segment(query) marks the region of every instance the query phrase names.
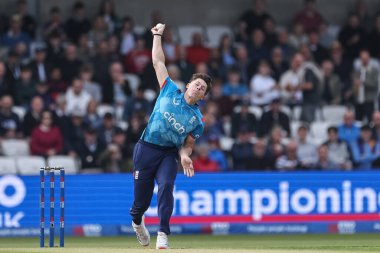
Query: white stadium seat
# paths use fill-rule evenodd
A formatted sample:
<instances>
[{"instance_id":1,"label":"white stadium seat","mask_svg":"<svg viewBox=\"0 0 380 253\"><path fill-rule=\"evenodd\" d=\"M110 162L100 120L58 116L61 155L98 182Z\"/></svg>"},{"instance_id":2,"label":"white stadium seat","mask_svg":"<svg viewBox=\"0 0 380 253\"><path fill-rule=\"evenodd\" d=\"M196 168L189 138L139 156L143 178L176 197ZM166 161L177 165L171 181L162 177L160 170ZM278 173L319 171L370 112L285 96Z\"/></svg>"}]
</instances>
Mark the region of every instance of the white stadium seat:
<instances>
[{"instance_id":1,"label":"white stadium seat","mask_svg":"<svg viewBox=\"0 0 380 253\"><path fill-rule=\"evenodd\" d=\"M58 156L54 156L48 157L47 161L47 165L50 167L63 167L65 171L66 174L74 174L78 173L79 169L78 163L77 162L73 157L69 156L57 155Z\"/></svg>"},{"instance_id":2,"label":"white stadium seat","mask_svg":"<svg viewBox=\"0 0 380 253\"><path fill-rule=\"evenodd\" d=\"M12 109L13 112L17 114L20 120L23 121L24 117L26 113L26 111L24 107L18 106L13 106Z\"/></svg>"},{"instance_id":3,"label":"white stadium seat","mask_svg":"<svg viewBox=\"0 0 380 253\"><path fill-rule=\"evenodd\" d=\"M23 175L35 175L39 174L40 170L40 168L42 168L46 166L46 162L44 158L39 156L19 156L21 157L16 157L16 163L18 172Z\"/></svg>"},{"instance_id":4,"label":"white stadium seat","mask_svg":"<svg viewBox=\"0 0 380 253\"><path fill-rule=\"evenodd\" d=\"M17 174L17 170L16 163L15 159L11 157L0 157L0 175L9 174Z\"/></svg>"},{"instance_id":5,"label":"white stadium seat","mask_svg":"<svg viewBox=\"0 0 380 253\"><path fill-rule=\"evenodd\" d=\"M226 34L227 34L230 36L232 42L233 40L233 33L230 27L221 25L210 25L205 28L206 32L207 39L208 43L208 47L212 48L216 48L219 46L221 37Z\"/></svg>"},{"instance_id":6,"label":"white stadium seat","mask_svg":"<svg viewBox=\"0 0 380 253\"><path fill-rule=\"evenodd\" d=\"M220 146L223 151L229 151L231 150L233 145L235 142L233 138L227 137L221 137L219 140Z\"/></svg>"},{"instance_id":7,"label":"white stadium seat","mask_svg":"<svg viewBox=\"0 0 380 253\"><path fill-rule=\"evenodd\" d=\"M178 27L178 33L180 41L180 43L184 46L188 46L192 44L192 38L194 33L201 33L204 37L203 29L201 26L191 25L184 25Z\"/></svg>"},{"instance_id":8,"label":"white stadium seat","mask_svg":"<svg viewBox=\"0 0 380 253\"><path fill-rule=\"evenodd\" d=\"M327 106L323 106L322 110L324 121L332 123L330 124L332 125L337 125L343 122L343 118L344 114L347 110L347 107L340 105L325 105Z\"/></svg>"},{"instance_id":9,"label":"white stadium seat","mask_svg":"<svg viewBox=\"0 0 380 253\"><path fill-rule=\"evenodd\" d=\"M124 75L125 80L127 80L129 84L129 86L131 89L134 95L136 91L140 84L140 79L137 75L128 73Z\"/></svg>"},{"instance_id":10,"label":"white stadium seat","mask_svg":"<svg viewBox=\"0 0 380 253\"><path fill-rule=\"evenodd\" d=\"M143 35L145 32L146 31L146 27L141 25L134 25L134 29L133 29L136 34L139 35Z\"/></svg>"},{"instance_id":11,"label":"white stadium seat","mask_svg":"<svg viewBox=\"0 0 380 253\"><path fill-rule=\"evenodd\" d=\"M29 144L27 140L15 139L8 139L10 140L5 140L1 141L1 147L2 151L5 156L26 156L30 154L30 149Z\"/></svg>"},{"instance_id":12,"label":"white stadium seat","mask_svg":"<svg viewBox=\"0 0 380 253\"><path fill-rule=\"evenodd\" d=\"M332 126L330 122L323 122L315 121L317 122L313 122L311 126L310 135L312 139L314 144L319 145L326 141L327 141L327 136L328 138L327 131L328 127Z\"/></svg>"},{"instance_id":13,"label":"white stadium seat","mask_svg":"<svg viewBox=\"0 0 380 253\"><path fill-rule=\"evenodd\" d=\"M103 117L107 112L108 114L108 112L113 114L114 116L115 111L113 106L105 104L102 104L97 107L97 112L100 117Z\"/></svg>"}]
</instances>

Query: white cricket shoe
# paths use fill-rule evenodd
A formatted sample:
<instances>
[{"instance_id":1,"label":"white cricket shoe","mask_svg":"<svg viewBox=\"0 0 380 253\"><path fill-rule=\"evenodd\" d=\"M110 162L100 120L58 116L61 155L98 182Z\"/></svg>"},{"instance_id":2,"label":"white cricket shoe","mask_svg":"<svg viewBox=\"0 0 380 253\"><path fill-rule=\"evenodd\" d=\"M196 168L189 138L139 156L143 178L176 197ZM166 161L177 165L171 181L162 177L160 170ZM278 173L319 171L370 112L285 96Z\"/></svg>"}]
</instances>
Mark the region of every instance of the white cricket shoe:
<instances>
[{"instance_id":1,"label":"white cricket shoe","mask_svg":"<svg viewBox=\"0 0 380 253\"><path fill-rule=\"evenodd\" d=\"M140 225L136 225L132 220L132 226L136 234L138 242L143 246L148 246L150 242L150 236L149 232L146 227L144 221L144 217L143 215L142 220Z\"/></svg>"},{"instance_id":2,"label":"white cricket shoe","mask_svg":"<svg viewBox=\"0 0 380 253\"><path fill-rule=\"evenodd\" d=\"M169 249L168 238L168 236L163 232L158 232L157 237L156 245L156 249Z\"/></svg>"}]
</instances>

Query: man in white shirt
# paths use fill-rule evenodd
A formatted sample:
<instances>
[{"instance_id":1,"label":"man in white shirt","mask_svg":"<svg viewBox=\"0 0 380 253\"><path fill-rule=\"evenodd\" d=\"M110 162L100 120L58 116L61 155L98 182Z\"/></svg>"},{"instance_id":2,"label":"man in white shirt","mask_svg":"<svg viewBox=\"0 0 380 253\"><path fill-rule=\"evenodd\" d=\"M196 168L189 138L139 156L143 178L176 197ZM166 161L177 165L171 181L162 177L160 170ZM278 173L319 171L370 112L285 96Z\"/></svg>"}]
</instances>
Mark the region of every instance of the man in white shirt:
<instances>
[{"instance_id":1,"label":"man in white shirt","mask_svg":"<svg viewBox=\"0 0 380 253\"><path fill-rule=\"evenodd\" d=\"M66 106L66 110L69 114L75 111L85 114L87 109L87 106L91 99L91 95L83 89L83 83L80 79L76 78L73 79L71 87L67 90L66 95L66 99L67 103Z\"/></svg>"}]
</instances>

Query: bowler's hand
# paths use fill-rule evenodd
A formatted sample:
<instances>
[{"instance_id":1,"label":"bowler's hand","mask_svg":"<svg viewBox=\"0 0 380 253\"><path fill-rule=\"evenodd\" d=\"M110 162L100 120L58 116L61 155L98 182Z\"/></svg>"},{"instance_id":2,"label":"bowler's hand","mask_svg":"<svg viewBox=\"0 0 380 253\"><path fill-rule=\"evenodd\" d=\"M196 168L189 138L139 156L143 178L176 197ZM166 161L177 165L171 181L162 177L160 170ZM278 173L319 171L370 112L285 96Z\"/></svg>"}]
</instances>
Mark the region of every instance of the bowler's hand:
<instances>
[{"instance_id":1,"label":"bowler's hand","mask_svg":"<svg viewBox=\"0 0 380 253\"><path fill-rule=\"evenodd\" d=\"M158 34L162 35L165 29L165 24L160 24L160 23L158 24L154 27L151 29L152 34Z\"/></svg>"},{"instance_id":2,"label":"bowler's hand","mask_svg":"<svg viewBox=\"0 0 380 253\"><path fill-rule=\"evenodd\" d=\"M188 156L181 156L181 163L184 170L184 174L188 177L190 177L194 176L194 170L192 161L190 157Z\"/></svg>"}]
</instances>

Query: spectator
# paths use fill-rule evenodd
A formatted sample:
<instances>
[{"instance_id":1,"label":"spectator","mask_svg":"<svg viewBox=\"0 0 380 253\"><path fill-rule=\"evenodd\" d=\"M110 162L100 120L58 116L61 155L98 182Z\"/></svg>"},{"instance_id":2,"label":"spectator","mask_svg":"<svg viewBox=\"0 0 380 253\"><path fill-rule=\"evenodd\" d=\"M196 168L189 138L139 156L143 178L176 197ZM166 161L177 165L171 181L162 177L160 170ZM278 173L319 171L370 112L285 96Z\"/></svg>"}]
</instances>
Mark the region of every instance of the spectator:
<instances>
[{"instance_id":1,"label":"spectator","mask_svg":"<svg viewBox=\"0 0 380 253\"><path fill-rule=\"evenodd\" d=\"M90 39L88 34L82 34L79 38L77 52L77 58L82 62L86 63L90 61L91 57L93 57L95 53L95 46L94 44ZM102 41L97 41L97 43L96 45L103 41L101 40Z\"/></svg>"},{"instance_id":2,"label":"spectator","mask_svg":"<svg viewBox=\"0 0 380 253\"><path fill-rule=\"evenodd\" d=\"M276 126L271 129L270 132L270 136L267 145L267 151L268 155L274 159L275 162L277 159L278 158L284 154L285 146L284 148L282 136L283 136L283 131L280 127Z\"/></svg>"},{"instance_id":3,"label":"spectator","mask_svg":"<svg viewBox=\"0 0 380 253\"><path fill-rule=\"evenodd\" d=\"M133 150L135 145L135 143L137 143L141 136L145 128L147 121L134 114L132 114L132 115L128 122L128 128L126 134L127 138L126 145L130 148L128 149Z\"/></svg>"},{"instance_id":4,"label":"spectator","mask_svg":"<svg viewBox=\"0 0 380 253\"><path fill-rule=\"evenodd\" d=\"M57 32L53 32L49 35L48 39L47 52L47 62L49 62L56 63L61 62L63 53L62 43L62 39L60 34Z\"/></svg>"},{"instance_id":5,"label":"spectator","mask_svg":"<svg viewBox=\"0 0 380 253\"><path fill-rule=\"evenodd\" d=\"M354 124L354 115L353 111L349 110L347 110L344 114L343 118L343 122L338 128L338 135L339 139L340 139L348 143L348 144L355 141L359 138L360 133L360 129Z\"/></svg>"},{"instance_id":6,"label":"spectator","mask_svg":"<svg viewBox=\"0 0 380 253\"><path fill-rule=\"evenodd\" d=\"M282 74L286 72L289 68L289 66L288 62L284 59L284 55L283 51L285 51L280 47L274 47L271 54L270 64L271 72L271 76L275 79L276 83L278 83Z\"/></svg>"},{"instance_id":7,"label":"spectator","mask_svg":"<svg viewBox=\"0 0 380 253\"><path fill-rule=\"evenodd\" d=\"M225 118L229 118L232 115L233 111L234 104L232 100L228 95L224 95L223 93L223 89L222 82L220 79L214 79L210 94L208 96L208 101L213 102L217 104L219 109L220 115Z\"/></svg>"},{"instance_id":8,"label":"spectator","mask_svg":"<svg viewBox=\"0 0 380 253\"><path fill-rule=\"evenodd\" d=\"M244 12L240 18L240 20L246 28L245 33L249 36L255 28L263 29L264 27L265 20L272 17L266 11L265 4L265 0L255 0L254 3L253 8Z\"/></svg>"},{"instance_id":9,"label":"spectator","mask_svg":"<svg viewBox=\"0 0 380 253\"><path fill-rule=\"evenodd\" d=\"M289 44L296 50L302 45L307 43L308 42L308 38L305 32L303 24L299 23L295 23L293 26L292 32L289 37Z\"/></svg>"},{"instance_id":10,"label":"spectator","mask_svg":"<svg viewBox=\"0 0 380 253\"><path fill-rule=\"evenodd\" d=\"M252 151L253 145L250 141L250 136L249 132L245 131L240 131L237 136L237 140L236 141L233 145L231 151L232 158L233 162L233 169L238 171L241 170L249 170L251 165L250 162L251 157L252 159Z\"/></svg>"},{"instance_id":11,"label":"spectator","mask_svg":"<svg viewBox=\"0 0 380 253\"><path fill-rule=\"evenodd\" d=\"M37 28L37 24L34 18L31 14L28 13L28 9L27 2L26 0L18 0L17 3L17 12L16 14L20 16L22 23L22 31L26 34L31 38L34 39Z\"/></svg>"},{"instance_id":12,"label":"spectator","mask_svg":"<svg viewBox=\"0 0 380 253\"><path fill-rule=\"evenodd\" d=\"M206 47L204 45L204 39L201 33L194 33L192 36L192 44L186 49L187 51L187 59L191 64L196 65L199 63L203 62L207 62L209 59L210 54L210 50Z\"/></svg>"},{"instance_id":13,"label":"spectator","mask_svg":"<svg viewBox=\"0 0 380 253\"><path fill-rule=\"evenodd\" d=\"M40 82L46 82L48 78L48 75L50 71L50 63L46 63L46 48L43 46L36 48L35 53L34 60L30 63L30 67L32 71L33 76L33 80Z\"/></svg>"},{"instance_id":14,"label":"spectator","mask_svg":"<svg viewBox=\"0 0 380 253\"><path fill-rule=\"evenodd\" d=\"M236 64L236 61L234 55L234 51L232 42L234 42L229 34L223 34L220 40L218 49L222 60L223 65L228 67L229 66Z\"/></svg>"},{"instance_id":15,"label":"spectator","mask_svg":"<svg viewBox=\"0 0 380 253\"><path fill-rule=\"evenodd\" d=\"M12 111L13 105L13 101L12 97L8 95L3 95L5 96L1 97L0 104L0 136L4 138L13 138L20 137L21 135L21 122L17 114L16 114Z\"/></svg>"},{"instance_id":16,"label":"spectator","mask_svg":"<svg viewBox=\"0 0 380 253\"><path fill-rule=\"evenodd\" d=\"M91 99L92 99L99 103L102 101L102 96L101 89L99 84L95 82L93 82L93 71L91 67L91 66L86 65L88 66L83 66L80 71L80 78L83 83L83 88L89 95L90 93Z\"/></svg>"},{"instance_id":17,"label":"spectator","mask_svg":"<svg viewBox=\"0 0 380 253\"><path fill-rule=\"evenodd\" d=\"M240 70L240 82L246 84L248 84L252 76L254 75L256 66L254 64L249 57L248 54L247 48L243 45L238 45L235 50L236 62L235 66L239 68Z\"/></svg>"},{"instance_id":18,"label":"spectator","mask_svg":"<svg viewBox=\"0 0 380 253\"><path fill-rule=\"evenodd\" d=\"M231 127L231 137L236 138L238 134L240 131L244 131L248 132L251 137L255 136L257 131L257 127L258 123L256 119L255 115L249 112L249 104L246 100L241 103L241 108L240 112L232 114Z\"/></svg>"},{"instance_id":19,"label":"spectator","mask_svg":"<svg viewBox=\"0 0 380 253\"><path fill-rule=\"evenodd\" d=\"M60 63L60 67L62 74L62 76L63 80L69 83L72 82L73 79L78 76L79 72L80 69L82 65L82 61L77 57L77 46L73 44L68 44L65 49L65 54L63 58Z\"/></svg>"},{"instance_id":20,"label":"spectator","mask_svg":"<svg viewBox=\"0 0 380 253\"><path fill-rule=\"evenodd\" d=\"M372 134L373 138L376 142L380 142L380 111L375 111L372 116L372 123L371 121L372 129Z\"/></svg>"},{"instance_id":21,"label":"spectator","mask_svg":"<svg viewBox=\"0 0 380 253\"><path fill-rule=\"evenodd\" d=\"M215 136L218 138L222 137L223 133L223 128L222 130L220 118L216 118L218 116L211 112L206 111L203 115L204 123L204 128L202 136L198 139L198 143L204 143L208 141L210 137L211 136Z\"/></svg>"},{"instance_id":22,"label":"spectator","mask_svg":"<svg viewBox=\"0 0 380 253\"><path fill-rule=\"evenodd\" d=\"M121 61L121 56L119 52L120 43L119 39L116 35L112 35L108 37L107 45L108 47L108 52L109 56L111 59L111 61Z\"/></svg>"},{"instance_id":23,"label":"spectator","mask_svg":"<svg viewBox=\"0 0 380 253\"><path fill-rule=\"evenodd\" d=\"M321 97L323 104L332 105L330 104L337 105L341 103L341 101L343 87L338 75L333 72L334 68L333 64L331 60L325 60L322 64L322 73L323 77L322 80L322 84Z\"/></svg>"},{"instance_id":24,"label":"spectator","mask_svg":"<svg viewBox=\"0 0 380 253\"><path fill-rule=\"evenodd\" d=\"M2 40L2 46L5 46L14 49L19 42L24 43L27 47L28 48L31 42L31 40L29 36L21 30L22 28L22 17L18 15L13 15L11 19L11 24L9 29L8 32L3 35Z\"/></svg>"},{"instance_id":25,"label":"spectator","mask_svg":"<svg viewBox=\"0 0 380 253\"><path fill-rule=\"evenodd\" d=\"M67 100L66 110L69 114L75 111L79 112L83 115L85 114L87 107L88 104L91 99L91 98L90 94L86 91L84 89L82 80L75 78L72 82L72 83L71 87L67 90L66 95L66 102Z\"/></svg>"},{"instance_id":26,"label":"spectator","mask_svg":"<svg viewBox=\"0 0 380 253\"><path fill-rule=\"evenodd\" d=\"M289 117L285 113L281 111L281 102L279 98L274 98L276 99L273 99L270 106L270 110L263 113L260 122L258 131L258 135L259 137L263 137L267 135L271 132L274 127L279 127L282 131L286 132L285 136L290 136L290 121Z\"/></svg>"},{"instance_id":27,"label":"spectator","mask_svg":"<svg viewBox=\"0 0 380 253\"><path fill-rule=\"evenodd\" d=\"M97 134L96 130L90 127L86 127L84 131L84 137L83 141L79 142L77 147L75 149L81 161L81 162L82 169L97 168L101 167L100 166L99 157L106 147L104 143L103 143L97 138Z\"/></svg>"},{"instance_id":28,"label":"spectator","mask_svg":"<svg viewBox=\"0 0 380 253\"><path fill-rule=\"evenodd\" d=\"M178 45L175 40L174 37L173 32L171 27L166 26L164 31L162 41L162 45L165 56L165 61L168 63L175 63L178 57L177 56L177 49Z\"/></svg>"},{"instance_id":29,"label":"spectator","mask_svg":"<svg viewBox=\"0 0 380 253\"><path fill-rule=\"evenodd\" d=\"M250 84L251 94L251 104L263 107L271 103L274 98L279 97L279 93L277 87L276 82L270 75L270 68L269 63L263 60L260 63L258 67L258 73L252 77Z\"/></svg>"},{"instance_id":30,"label":"spectator","mask_svg":"<svg viewBox=\"0 0 380 253\"><path fill-rule=\"evenodd\" d=\"M352 90L355 100L355 112L356 120L362 120L366 119L368 123L371 119L374 109L374 103L377 102L377 96L379 84L379 76L380 72L378 68L371 64L370 59L370 53L366 50L362 50L360 53L360 64L359 68L354 70L353 85Z\"/></svg>"},{"instance_id":31,"label":"spectator","mask_svg":"<svg viewBox=\"0 0 380 253\"><path fill-rule=\"evenodd\" d=\"M151 17L150 15L151 22L150 26L146 29L144 34L143 37L145 41L145 46L147 50L151 50L152 48L153 42L151 28L156 26L156 24L160 23L164 23L163 19L160 12L161 11L155 10L151 12Z\"/></svg>"},{"instance_id":32,"label":"spectator","mask_svg":"<svg viewBox=\"0 0 380 253\"><path fill-rule=\"evenodd\" d=\"M127 16L123 18L121 30L119 34L120 40L120 54L124 56L128 55L135 47L136 41L136 36L133 31L134 23L132 18L128 16Z\"/></svg>"},{"instance_id":33,"label":"spectator","mask_svg":"<svg viewBox=\"0 0 380 253\"><path fill-rule=\"evenodd\" d=\"M284 101L284 103L292 108L296 105L299 105L302 101L302 93L301 88L302 76L303 72L304 58L301 54L297 53L292 58L290 65L290 69L285 72L281 77L280 80L281 96Z\"/></svg>"},{"instance_id":34,"label":"spectator","mask_svg":"<svg viewBox=\"0 0 380 253\"><path fill-rule=\"evenodd\" d=\"M106 23L109 35L110 34L111 34L118 28L119 24L119 19L115 12L115 6L113 1L111 0L103 0L100 5L98 15L103 18L103 19Z\"/></svg>"},{"instance_id":35,"label":"spectator","mask_svg":"<svg viewBox=\"0 0 380 253\"><path fill-rule=\"evenodd\" d=\"M310 169L314 168L316 163L317 163L317 158L315 154L317 153L317 149L315 145L307 140L308 132L308 128L306 125L302 125L298 128L297 133L297 140L296 142L298 147L297 152L297 156L299 163L300 168L306 169Z\"/></svg>"},{"instance_id":36,"label":"spectator","mask_svg":"<svg viewBox=\"0 0 380 253\"><path fill-rule=\"evenodd\" d=\"M63 151L63 138L61 132L58 128L53 126L53 114L49 111L44 111L42 114L41 121L40 125L33 130L31 136L30 142L31 154L34 155L47 156L51 156L59 154Z\"/></svg>"},{"instance_id":37,"label":"spectator","mask_svg":"<svg viewBox=\"0 0 380 253\"><path fill-rule=\"evenodd\" d=\"M276 161L276 169L280 171L293 171L297 170L300 166L300 162L298 159L297 155L298 147L296 142L292 141L290 141L287 146L285 155L280 156Z\"/></svg>"},{"instance_id":38,"label":"spectator","mask_svg":"<svg viewBox=\"0 0 380 253\"><path fill-rule=\"evenodd\" d=\"M329 151L327 146L325 145L321 145L318 149L318 159L315 169L320 170L325 170L323 171L332 170L338 170L339 168L336 164L329 159Z\"/></svg>"},{"instance_id":39,"label":"spectator","mask_svg":"<svg viewBox=\"0 0 380 253\"><path fill-rule=\"evenodd\" d=\"M367 32L371 29L372 25L370 15L368 11L367 5L365 1L361 0L356 0L355 2L355 6L353 11L357 14L362 28L363 28L365 32Z\"/></svg>"},{"instance_id":40,"label":"spectator","mask_svg":"<svg viewBox=\"0 0 380 253\"><path fill-rule=\"evenodd\" d=\"M43 27L43 34L44 38L49 38L50 35L54 33L58 35L63 38L65 34L64 24L62 23L61 18L60 8L57 6L53 6L50 10L50 18L45 24Z\"/></svg>"},{"instance_id":41,"label":"spectator","mask_svg":"<svg viewBox=\"0 0 380 253\"><path fill-rule=\"evenodd\" d=\"M249 58L251 59L252 63L255 67L255 70L258 64L261 60L269 60L270 56L270 50L267 46L265 42L266 38L264 33L263 31L259 29L255 29L252 33L250 37L251 38L250 42L246 45L248 52Z\"/></svg>"},{"instance_id":42,"label":"spectator","mask_svg":"<svg viewBox=\"0 0 380 253\"><path fill-rule=\"evenodd\" d=\"M367 125L361 127L360 133L360 137L356 140L350 143L351 148L354 162L355 162L355 167L359 170L370 170L372 166L372 162L379 158L380 154L380 147L378 142L374 143L371 139L372 135L371 128Z\"/></svg>"},{"instance_id":43,"label":"spectator","mask_svg":"<svg viewBox=\"0 0 380 253\"><path fill-rule=\"evenodd\" d=\"M70 119L67 125L63 125L65 128L64 134L65 146L65 153L66 153L70 156L74 157L78 157L77 148L78 147L84 142L84 129L87 127L84 121L84 116L83 112L78 111L74 111L69 114L69 119Z\"/></svg>"},{"instance_id":44,"label":"spectator","mask_svg":"<svg viewBox=\"0 0 380 253\"><path fill-rule=\"evenodd\" d=\"M47 83L43 82L38 82L35 88L36 91L34 95L39 97L43 100L44 108L47 109L54 109L53 102L54 102L49 92L49 87Z\"/></svg>"},{"instance_id":45,"label":"spectator","mask_svg":"<svg viewBox=\"0 0 380 253\"><path fill-rule=\"evenodd\" d=\"M320 40L319 36L317 32L311 32L309 35L308 46L313 56L313 58L318 65L322 65L320 64L325 60L329 58L329 53L325 47L320 44Z\"/></svg>"},{"instance_id":46,"label":"spectator","mask_svg":"<svg viewBox=\"0 0 380 253\"><path fill-rule=\"evenodd\" d=\"M216 136L213 136L211 135L208 142L209 146L209 151L208 155L210 159L218 163L218 167L219 167L221 171L226 171L230 168L229 167L226 155L225 154L221 149L220 147L219 140Z\"/></svg>"},{"instance_id":47,"label":"spectator","mask_svg":"<svg viewBox=\"0 0 380 253\"><path fill-rule=\"evenodd\" d=\"M214 78L224 78L225 76L226 71L226 67L223 62L222 59L219 49L213 48L210 50L210 54L209 59L207 63L208 68L208 72L207 73Z\"/></svg>"},{"instance_id":48,"label":"spectator","mask_svg":"<svg viewBox=\"0 0 380 253\"><path fill-rule=\"evenodd\" d=\"M317 32L320 26L323 21L323 18L320 13L316 10L315 6L316 2L315 0L304 0L304 6L303 10L302 10L295 15L294 20L294 24L298 23L302 24L306 33Z\"/></svg>"},{"instance_id":49,"label":"spectator","mask_svg":"<svg viewBox=\"0 0 380 253\"><path fill-rule=\"evenodd\" d=\"M340 169L349 170L353 167L352 166L349 147L346 142L345 142L338 138L338 128L334 127L329 127L327 131L328 131L328 140L323 145L327 147L328 154L327 155L327 160L331 169Z\"/></svg>"},{"instance_id":50,"label":"spectator","mask_svg":"<svg viewBox=\"0 0 380 253\"><path fill-rule=\"evenodd\" d=\"M194 170L198 172L218 172L220 169L218 163L215 161L210 159L209 154L210 149L207 143L201 143L197 148L197 156L195 157L193 162Z\"/></svg>"},{"instance_id":51,"label":"spectator","mask_svg":"<svg viewBox=\"0 0 380 253\"><path fill-rule=\"evenodd\" d=\"M91 24L89 20L87 19L85 10L85 6L81 1L80 3L79 1L74 4L72 9L73 13L72 12L72 17L69 18L65 25L65 28L67 36L73 43L77 44L79 40L80 34L84 34L89 32L91 28Z\"/></svg>"},{"instance_id":52,"label":"spectator","mask_svg":"<svg viewBox=\"0 0 380 253\"><path fill-rule=\"evenodd\" d=\"M97 101L92 99L88 104L87 107L86 113L84 117L84 124L92 128L97 129L101 126L102 122L102 119L97 112L98 105Z\"/></svg>"},{"instance_id":53,"label":"spectator","mask_svg":"<svg viewBox=\"0 0 380 253\"><path fill-rule=\"evenodd\" d=\"M376 15L373 29L372 30L369 34L368 37L368 48L370 52L371 55L375 58L379 59L380 57L380 49L378 45L380 45L380 13Z\"/></svg>"},{"instance_id":54,"label":"spectator","mask_svg":"<svg viewBox=\"0 0 380 253\"><path fill-rule=\"evenodd\" d=\"M351 60L352 60L358 56L360 50L364 45L365 37L365 33L360 24L360 20L357 14L353 13L351 13L348 18L347 23L345 26L343 26L339 33L338 38L342 46L346 56Z\"/></svg>"},{"instance_id":55,"label":"spectator","mask_svg":"<svg viewBox=\"0 0 380 253\"><path fill-rule=\"evenodd\" d=\"M266 152L266 144L264 140L262 139L257 139L254 145L253 146L253 152L251 157L249 160L248 164L250 165L249 168L251 170L255 170L264 171L273 170L274 168L274 159L270 156L268 152Z\"/></svg>"},{"instance_id":56,"label":"spectator","mask_svg":"<svg viewBox=\"0 0 380 253\"><path fill-rule=\"evenodd\" d=\"M120 128L116 126L116 123L114 117L112 113L107 112L103 117L103 121L101 125L98 129L98 136L100 141L107 144L107 145L111 143L112 141L112 137L115 131L116 131Z\"/></svg>"},{"instance_id":57,"label":"spectator","mask_svg":"<svg viewBox=\"0 0 380 253\"><path fill-rule=\"evenodd\" d=\"M0 97L6 95L12 95L13 93L12 87L13 85L12 74L8 74L8 71L6 66L4 62L2 61L0 61Z\"/></svg>"},{"instance_id":58,"label":"spectator","mask_svg":"<svg viewBox=\"0 0 380 253\"><path fill-rule=\"evenodd\" d=\"M119 106L124 106L127 99L129 97L132 95L132 91L129 86L128 80L125 80L123 67L120 62L113 62L109 67L109 80L103 84L102 90L103 98L103 103L110 104L115 104Z\"/></svg>"},{"instance_id":59,"label":"spectator","mask_svg":"<svg viewBox=\"0 0 380 253\"><path fill-rule=\"evenodd\" d=\"M267 18L264 22L263 33L264 31L265 37L265 43L269 50L272 50L277 44L278 46L278 36L276 30L276 26L275 21L271 18Z\"/></svg>"},{"instance_id":60,"label":"spectator","mask_svg":"<svg viewBox=\"0 0 380 253\"><path fill-rule=\"evenodd\" d=\"M24 138L25 137L29 137L31 134L33 129L39 125L41 121L42 115L44 108L43 100L40 97L36 96L35 98L34 96L30 103L30 108L26 113L24 117L22 125Z\"/></svg>"},{"instance_id":61,"label":"spectator","mask_svg":"<svg viewBox=\"0 0 380 253\"><path fill-rule=\"evenodd\" d=\"M328 25L326 22L322 22L319 28L318 33L319 41L321 46L326 49L330 48L335 40L337 39L335 34L329 31L328 29Z\"/></svg>"},{"instance_id":62,"label":"spectator","mask_svg":"<svg viewBox=\"0 0 380 253\"><path fill-rule=\"evenodd\" d=\"M185 82L181 81L181 75L180 70L177 65L173 64L168 64L167 67L169 77L170 77L177 86L182 92L185 92L186 88Z\"/></svg>"},{"instance_id":63,"label":"spectator","mask_svg":"<svg viewBox=\"0 0 380 253\"><path fill-rule=\"evenodd\" d=\"M91 60L92 68L93 66L94 76L94 80L95 82L100 84L102 88L103 100L107 97L110 92L109 86L106 85L109 80L109 72L110 66L113 62L112 57L109 52L109 49L108 44L106 41L102 41L98 44L97 49L97 51L95 55ZM109 102L108 100L106 103Z\"/></svg>"},{"instance_id":64,"label":"spectator","mask_svg":"<svg viewBox=\"0 0 380 253\"><path fill-rule=\"evenodd\" d=\"M139 87L136 92L134 96L125 103L125 106L123 112L123 120L128 121L132 116L132 114L138 115L142 117L148 117L146 116L151 114L152 108L150 104L144 97L144 91L143 89Z\"/></svg>"},{"instance_id":65,"label":"spectator","mask_svg":"<svg viewBox=\"0 0 380 253\"><path fill-rule=\"evenodd\" d=\"M151 51L147 50L145 47L144 43L145 43L143 38L137 38L136 41L135 47L126 55L124 60L125 64L125 69L126 69L128 73L132 73L140 75L144 72L143 71L147 64L151 63Z\"/></svg>"},{"instance_id":66,"label":"spectator","mask_svg":"<svg viewBox=\"0 0 380 253\"><path fill-rule=\"evenodd\" d=\"M53 99L55 100L59 94L66 93L68 86L67 82L63 80L62 79L62 75L61 71L59 67L53 67L50 73L49 79L47 83L48 87L49 87L49 91Z\"/></svg>"},{"instance_id":67,"label":"spectator","mask_svg":"<svg viewBox=\"0 0 380 253\"><path fill-rule=\"evenodd\" d=\"M236 67L232 67L228 70L227 75L227 81L223 86L223 94L226 95L230 96L233 101L238 102L243 100L249 96L248 93L249 91L247 87L247 84L240 83L240 70Z\"/></svg>"},{"instance_id":68,"label":"spectator","mask_svg":"<svg viewBox=\"0 0 380 253\"><path fill-rule=\"evenodd\" d=\"M16 82L14 89L15 99L16 104L22 106L26 108L28 106L31 99L35 94L36 92L36 84L32 79L32 72L29 66L25 65L24 64L21 68L20 80Z\"/></svg>"}]
</instances>

